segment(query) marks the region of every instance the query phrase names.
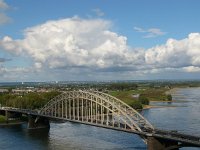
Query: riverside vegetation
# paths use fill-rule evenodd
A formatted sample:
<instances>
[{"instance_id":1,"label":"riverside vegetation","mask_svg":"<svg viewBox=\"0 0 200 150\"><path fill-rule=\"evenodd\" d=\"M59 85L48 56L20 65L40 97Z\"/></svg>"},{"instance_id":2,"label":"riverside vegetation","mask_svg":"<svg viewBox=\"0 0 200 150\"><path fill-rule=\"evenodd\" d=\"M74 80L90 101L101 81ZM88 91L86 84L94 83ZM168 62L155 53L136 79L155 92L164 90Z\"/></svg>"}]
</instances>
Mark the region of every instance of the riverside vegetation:
<instances>
[{"instance_id":1,"label":"riverside vegetation","mask_svg":"<svg viewBox=\"0 0 200 150\"><path fill-rule=\"evenodd\" d=\"M0 123L5 123L6 121L6 117L1 115L0 116Z\"/></svg>"},{"instance_id":2,"label":"riverside vegetation","mask_svg":"<svg viewBox=\"0 0 200 150\"><path fill-rule=\"evenodd\" d=\"M2 106L13 107L27 109L36 109L40 108L46 104L49 100L56 96L60 94L60 92L56 91L51 91L53 92L37 93L36 92L30 93L24 93L20 95L18 95L10 93L1 94L0 97L0 103Z\"/></svg>"}]
</instances>

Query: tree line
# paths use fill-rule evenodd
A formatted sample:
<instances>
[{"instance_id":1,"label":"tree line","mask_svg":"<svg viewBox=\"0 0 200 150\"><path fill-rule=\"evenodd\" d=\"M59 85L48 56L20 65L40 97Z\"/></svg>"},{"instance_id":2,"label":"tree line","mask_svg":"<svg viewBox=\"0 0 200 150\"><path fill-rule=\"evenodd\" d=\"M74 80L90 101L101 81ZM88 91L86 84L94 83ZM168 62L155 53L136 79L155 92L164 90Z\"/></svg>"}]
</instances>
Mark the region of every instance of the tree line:
<instances>
[{"instance_id":1,"label":"tree line","mask_svg":"<svg viewBox=\"0 0 200 150\"><path fill-rule=\"evenodd\" d=\"M0 102L1 106L13 107L17 108L30 109L37 109L42 107L50 100L54 97L60 94L60 92L54 91L53 92L37 93L36 92L30 93L25 93L21 95L16 95L8 93L4 94L0 94Z\"/></svg>"}]
</instances>

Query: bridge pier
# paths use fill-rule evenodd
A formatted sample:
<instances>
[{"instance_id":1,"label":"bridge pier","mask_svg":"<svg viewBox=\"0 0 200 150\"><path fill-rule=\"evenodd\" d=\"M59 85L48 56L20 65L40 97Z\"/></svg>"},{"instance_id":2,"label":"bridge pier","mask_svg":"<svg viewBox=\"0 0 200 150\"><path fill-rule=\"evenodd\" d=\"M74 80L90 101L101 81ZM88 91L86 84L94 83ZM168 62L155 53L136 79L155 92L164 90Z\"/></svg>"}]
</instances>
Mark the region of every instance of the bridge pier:
<instances>
[{"instance_id":1,"label":"bridge pier","mask_svg":"<svg viewBox=\"0 0 200 150\"><path fill-rule=\"evenodd\" d=\"M50 127L49 119L44 117L39 117L36 121L37 116L29 115L28 118L28 129L38 129L45 128L49 129Z\"/></svg>"},{"instance_id":2,"label":"bridge pier","mask_svg":"<svg viewBox=\"0 0 200 150\"><path fill-rule=\"evenodd\" d=\"M10 116L8 111L7 110L5 111L6 123L8 123L9 116Z\"/></svg>"},{"instance_id":3,"label":"bridge pier","mask_svg":"<svg viewBox=\"0 0 200 150\"><path fill-rule=\"evenodd\" d=\"M174 141L171 141L164 139L157 138L150 136L148 137L147 138L147 144L148 150L179 150L178 146L178 142Z\"/></svg>"}]
</instances>

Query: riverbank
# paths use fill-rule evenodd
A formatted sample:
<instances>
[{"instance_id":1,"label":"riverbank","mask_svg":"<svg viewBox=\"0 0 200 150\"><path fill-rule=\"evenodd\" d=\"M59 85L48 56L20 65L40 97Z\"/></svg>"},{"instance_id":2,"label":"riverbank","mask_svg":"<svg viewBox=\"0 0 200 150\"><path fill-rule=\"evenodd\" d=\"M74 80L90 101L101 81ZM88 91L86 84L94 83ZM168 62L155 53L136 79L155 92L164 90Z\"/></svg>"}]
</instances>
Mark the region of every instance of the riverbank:
<instances>
[{"instance_id":1,"label":"riverbank","mask_svg":"<svg viewBox=\"0 0 200 150\"><path fill-rule=\"evenodd\" d=\"M26 122L19 120L7 120L5 116L1 115L0 116L0 127L9 126L18 125L20 125Z\"/></svg>"},{"instance_id":2,"label":"riverbank","mask_svg":"<svg viewBox=\"0 0 200 150\"><path fill-rule=\"evenodd\" d=\"M6 123L0 123L0 127L13 126L17 125L21 125L27 122L14 122L8 123L10 122Z\"/></svg>"},{"instance_id":3,"label":"riverbank","mask_svg":"<svg viewBox=\"0 0 200 150\"><path fill-rule=\"evenodd\" d=\"M179 107L177 106L169 106L155 105L145 105L144 107L143 105L143 110L155 108L168 108Z\"/></svg>"}]
</instances>

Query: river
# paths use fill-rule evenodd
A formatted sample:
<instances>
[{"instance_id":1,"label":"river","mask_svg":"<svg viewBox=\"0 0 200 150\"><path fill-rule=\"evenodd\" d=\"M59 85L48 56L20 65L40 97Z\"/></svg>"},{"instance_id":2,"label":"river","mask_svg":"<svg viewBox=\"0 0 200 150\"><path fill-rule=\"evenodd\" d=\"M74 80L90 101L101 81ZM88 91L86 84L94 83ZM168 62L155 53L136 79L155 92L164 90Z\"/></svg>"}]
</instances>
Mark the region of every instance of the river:
<instances>
[{"instance_id":1,"label":"river","mask_svg":"<svg viewBox=\"0 0 200 150\"><path fill-rule=\"evenodd\" d=\"M65 123L51 123L51 128L49 132L43 131L28 131L25 124L21 126L9 127L0 128L0 150L95 150L93 149L102 150L146 150L147 148L141 139L136 135L128 133L101 128L80 124L67 122ZM155 102L150 103L153 105L158 105L165 106L167 107L147 109L141 112L152 124L158 128L164 129L175 130L186 133L194 135L200 136L200 108L200 88L182 88L173 90L172 95L174 102L171 103ZM182 150L196 150L200 148L182 148Z\"/></svg>"}]
</instances>

